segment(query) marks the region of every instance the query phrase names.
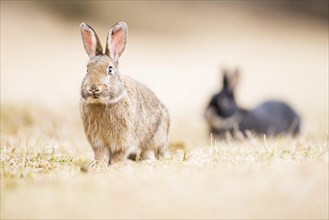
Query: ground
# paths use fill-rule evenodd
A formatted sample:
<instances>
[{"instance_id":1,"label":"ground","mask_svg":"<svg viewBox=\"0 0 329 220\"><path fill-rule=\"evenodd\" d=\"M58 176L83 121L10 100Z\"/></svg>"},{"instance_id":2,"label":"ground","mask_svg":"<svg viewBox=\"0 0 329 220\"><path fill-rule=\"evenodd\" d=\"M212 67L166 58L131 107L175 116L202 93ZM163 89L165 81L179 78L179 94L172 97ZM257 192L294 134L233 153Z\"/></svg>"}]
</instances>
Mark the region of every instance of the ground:
<instances>
[{"instance_id":1,"label":"ground","mask_svg":"<svg viewBox=\"0 0 329 220\"><path fill-rule=\"evenodd\" d=\"M26 106L15 110L8 108L2 110L2 118L16 118L11 120L2 120L1 151L1 219L72 218L202 218L241 218L328 219L328 143L325 137L300 136L295 138L289 137L268 138L264 137L250 137L244 140L215 140L209 136L209 145L190 149L182 143L172 143L170 149L172 157L152 162L142 161L91 169L87 172L80 171L82 166L93 160L92 151L84 137L75 138L80 131L78 121L74 129L65 131L66 125L75 123L71 120L59 122L59 118L50 111L44 115L32 111ZM26 139L21 133L32 133ZM45 131L51 136L42 136ZM41 112L48 112L44 108ZM20 123L12 127L13 123ZM19 130L13 129L19 126Z\"/></svg>"}]
</instances>

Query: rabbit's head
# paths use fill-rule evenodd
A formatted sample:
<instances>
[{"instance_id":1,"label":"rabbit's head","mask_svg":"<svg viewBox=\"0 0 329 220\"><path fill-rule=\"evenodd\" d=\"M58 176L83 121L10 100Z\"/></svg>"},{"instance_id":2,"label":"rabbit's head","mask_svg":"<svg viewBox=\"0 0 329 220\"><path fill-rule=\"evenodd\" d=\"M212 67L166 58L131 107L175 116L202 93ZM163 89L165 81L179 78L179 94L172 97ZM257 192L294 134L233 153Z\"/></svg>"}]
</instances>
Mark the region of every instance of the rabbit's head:
<instances>
[{"instance_id":1,"label":"rabbit's head","mask_svg":"<svg viewBox=\"0 0 329 220\"><path fill-rule=\"evenodd\" d=\"M237 108L234 95L234 90L238 81L239 75L238 71L236 69L234 73L230 74L229 74L227 70L223 70L223 86L221 90L212 97L207 109L210 110L218 116L222 118L227 118L233 115Z\"/></svg>"},{"instance_id":2,"label":"rabbit's head","mask_svg":"<svg viewBox=\"0 0 329 220\"><path fill-rule=\"evenodd\" d=\"M88 103L97 103L106 104L118 102L121 98L124 91L124 86L118 68L118 62L121 55L125 48L127 37L128 28L126 24L122 22L119 22L112 27L109 32L107 37L105 53L103 53L103 49L96 33L89 25L82 23L80 27L83 43L86 51L90 59L87 65L87 72L81 87L81 97Z\"/></svg>"}]
</instances>

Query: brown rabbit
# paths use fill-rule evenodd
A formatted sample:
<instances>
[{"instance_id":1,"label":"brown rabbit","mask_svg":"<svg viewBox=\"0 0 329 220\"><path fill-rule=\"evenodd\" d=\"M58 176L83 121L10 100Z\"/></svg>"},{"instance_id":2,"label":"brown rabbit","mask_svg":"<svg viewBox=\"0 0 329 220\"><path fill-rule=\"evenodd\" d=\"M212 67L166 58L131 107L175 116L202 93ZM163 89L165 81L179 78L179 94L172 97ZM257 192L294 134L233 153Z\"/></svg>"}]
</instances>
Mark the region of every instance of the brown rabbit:
<instances>
[{"instance_id":1,"label":"brown rabbit","mask_svg":"<svg viewBox=\"0 0 329 220\"><path fill-rule=\"evenodd\" d=\"M83 124L87 138L93 149L96 161L107 164L112 164L118 162L123 162L129 157L134 154L137 158L153 160L159 156L165 156L168 143L168 135L170 120L168 111L166 108L149 88L127 76L121 75L118 68L119 58L125 48L127 37L128 28L125 23L119 22L110 29L107 39L105 53L104 53L98 37L96 33L91 27L84 23L80 25L81 34L85 49L90 58L87 67L87 73L82 83L80 107Z\"/></svg>"}]
</instances>

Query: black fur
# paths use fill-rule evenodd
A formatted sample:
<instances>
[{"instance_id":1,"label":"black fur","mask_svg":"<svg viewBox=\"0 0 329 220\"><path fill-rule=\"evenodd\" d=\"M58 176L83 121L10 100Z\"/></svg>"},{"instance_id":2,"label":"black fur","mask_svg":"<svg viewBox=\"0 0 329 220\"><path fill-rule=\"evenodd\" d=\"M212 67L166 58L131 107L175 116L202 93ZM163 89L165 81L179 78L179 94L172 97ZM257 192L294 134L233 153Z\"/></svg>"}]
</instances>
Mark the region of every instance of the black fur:
<instances>
[{"instance_id":1,"label":"black fur","mask_svg":"<svg viewBox=\"0 0 329 220\"><path fill-rule=\"evenodd\" d=\"M223 88L211 98L206 110L206 118L210 128L210 132L221 137L225 136L226 132L230 132L233 137L235 137L237 131L243 132L241 133L245 135L247 130L257 135L264 135L262 134L270 135L288 134L297 135L300 131L300 125L301 121L300 118L294 110L286 103L279 101L266 101L255 108L250 110L246 110L238 107L234 97L234 90L236 82L234 84L231 79L236 77L235 82L238 77L237 73L230 75L225 72L223 76ZM210 115L209 111L213 112Z\"/></svg>"}]
</instances>

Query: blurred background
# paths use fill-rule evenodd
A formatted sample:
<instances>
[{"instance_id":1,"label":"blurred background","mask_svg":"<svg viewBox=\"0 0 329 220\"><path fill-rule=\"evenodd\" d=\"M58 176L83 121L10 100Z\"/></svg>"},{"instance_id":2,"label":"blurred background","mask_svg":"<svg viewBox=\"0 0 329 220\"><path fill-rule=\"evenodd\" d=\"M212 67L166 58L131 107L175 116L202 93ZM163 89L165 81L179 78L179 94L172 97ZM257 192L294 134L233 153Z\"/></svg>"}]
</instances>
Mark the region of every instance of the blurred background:
<instances>
[{"instance_id":1,"label":"blurred background","mask_svg":"<svg viewBox=\"0 0 329 220\"><path fill-rule=\"evenodd\" d=\"M121 58L120 64L121 72L131 76L149 86L167 106L171 114L172 122L170 133L170 141L182 141L191 147L209 145L209 133L203 117L203 112L212 94L221 88L220 68L224 66L230 68L238 67L242 72L236 96L241 107L250 108L267 99L281 99L291 104L302 117L302 131L304 135L326 136L328 132L328 1L189 1L185 2L137 1L1 1L1 120L2 132L13 133L28 132L31 125L40 129L40 135L60 135L64 139L69 136L75 139L82 139L84 144L88 146L82 130L79 112L80 85L85 74L88 57L83 48L79 28L80 22L86 22L94 28L104 45L107 32L113 24L119 21L127 22L129 29L129 35L126 49Z\"/></svg>"}]
</instances>

